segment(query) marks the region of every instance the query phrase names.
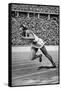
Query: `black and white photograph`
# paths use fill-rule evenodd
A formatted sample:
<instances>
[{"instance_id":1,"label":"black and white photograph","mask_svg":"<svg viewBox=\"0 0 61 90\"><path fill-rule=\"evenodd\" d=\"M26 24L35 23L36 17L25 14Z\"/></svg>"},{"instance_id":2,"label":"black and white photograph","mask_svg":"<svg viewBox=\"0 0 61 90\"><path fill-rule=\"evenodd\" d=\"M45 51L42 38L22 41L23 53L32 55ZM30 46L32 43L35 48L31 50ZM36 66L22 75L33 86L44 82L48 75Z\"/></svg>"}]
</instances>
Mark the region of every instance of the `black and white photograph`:
<instances>
[{"instance_id":1,"label":"black and white photograph","mask_svg":"<svg viewBox=\"0 0 61 90\"><path fill-rule=\"evenodd\" d=\"M59 84L60 80L60 74L59 70L60 66L60 41L60 20L59 16L60 14L60 6L56 5L46 5L34 4L14 3L10 3L9 6L9 86L17 87L20 86L27 86L48 85Z\"/></svg>"}]
</instances>

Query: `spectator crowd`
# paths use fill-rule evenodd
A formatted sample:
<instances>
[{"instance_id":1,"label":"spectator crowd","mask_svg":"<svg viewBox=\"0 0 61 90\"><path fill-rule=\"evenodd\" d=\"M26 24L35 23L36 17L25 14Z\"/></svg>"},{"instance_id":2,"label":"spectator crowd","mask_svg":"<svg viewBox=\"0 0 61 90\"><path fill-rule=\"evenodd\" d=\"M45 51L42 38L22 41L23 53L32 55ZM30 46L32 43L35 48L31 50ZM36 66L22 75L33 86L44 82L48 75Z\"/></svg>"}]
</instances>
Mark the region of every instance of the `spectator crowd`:
<instances>
[{"instance_id":1,"label":"spectator crowd","mask_svg":"<svg viewBox=\"0 0 61 90\"><path fill-rule=\"evenodd\" d=\"M24 14L22 17L12 17L12 21L11 19L12 23L12 45L29 45L29 43L28 43L24 40L21 39L21 35L22 31L19 29L21 24L25 24L28 28L28 29L33 31L38 37L43 39L46 43L46 45L59 45L59 24L58 17L56 17L53 15L54 16L50 18L50 19L49 21L46 15L41 15L40 18L36 17L37 16L32 16L28 18L27 16L26 18Z\"/></svg>"}]
</instances>

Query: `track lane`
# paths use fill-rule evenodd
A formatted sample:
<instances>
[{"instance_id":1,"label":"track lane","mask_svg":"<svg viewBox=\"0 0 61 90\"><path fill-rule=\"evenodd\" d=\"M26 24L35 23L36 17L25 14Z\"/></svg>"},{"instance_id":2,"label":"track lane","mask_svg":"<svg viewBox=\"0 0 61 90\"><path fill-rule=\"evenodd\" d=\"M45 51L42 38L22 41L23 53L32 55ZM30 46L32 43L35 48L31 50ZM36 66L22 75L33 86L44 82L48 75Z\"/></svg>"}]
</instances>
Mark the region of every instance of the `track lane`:
<instances>
[{"instance_id":1,"label":"track lane","mask_svg":"<svg viewBox=\"0 0 61 90\"><path fill-rule=\"evenodd\" d=\"M44 62L40 63L39 62L37 59L33 61L29 60L29 56L30 56L29 53L30 52L22 53L24 52L21 53L17 51L17 53L13 52L16 54L13 54L13 56L12 61L13 59L12 68L12 84L13 86L20 85L28 85L41 84L58 83L58 52L57 54L55 50L55 54L54 52L50 52L53 57L54 62L56 63L57 67L56 69L43 69L37 70L39 66L47 65L51 65L49 61L48 63L48 61L45 57L44 55L43 57L43 61ZM24 59L25 56L27 57L25 58ZM28 56L27 56L25 55L29 55Z\"/></svg>"}]
</instances>

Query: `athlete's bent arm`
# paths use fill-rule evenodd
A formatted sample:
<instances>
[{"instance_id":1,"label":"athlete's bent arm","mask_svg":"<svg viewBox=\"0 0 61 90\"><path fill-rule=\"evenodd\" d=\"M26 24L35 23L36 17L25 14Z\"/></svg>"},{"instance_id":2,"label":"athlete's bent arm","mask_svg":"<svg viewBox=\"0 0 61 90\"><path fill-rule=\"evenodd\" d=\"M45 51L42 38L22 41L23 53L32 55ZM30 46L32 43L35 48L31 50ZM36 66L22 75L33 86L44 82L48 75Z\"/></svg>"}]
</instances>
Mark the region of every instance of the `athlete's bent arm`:
<instances>
[{"instance_id":1,"label":"athlete's bent arm","mask_svg":"<svg viewBox=\"0 0 61 90\"><path fill-rule=\"evenodd\" d=\"M34 40L36 38L32 37L27 37L21 36L22 39L29 40Z\"/></svg>"}]
</instances>

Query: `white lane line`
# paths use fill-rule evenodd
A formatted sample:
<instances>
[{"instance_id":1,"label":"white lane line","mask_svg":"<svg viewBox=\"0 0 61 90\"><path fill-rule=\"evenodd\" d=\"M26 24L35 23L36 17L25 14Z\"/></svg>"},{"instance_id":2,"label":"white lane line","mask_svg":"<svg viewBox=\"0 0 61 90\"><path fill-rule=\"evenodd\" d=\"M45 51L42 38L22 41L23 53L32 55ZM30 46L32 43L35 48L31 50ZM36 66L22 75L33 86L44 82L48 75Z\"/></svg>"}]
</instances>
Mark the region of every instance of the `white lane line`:
<instances>
[{"instance_id":1,"label":"white lane line","mask_svg":"<svg viewBox=\"0 0 61 90\"><path fill-rule=\"evenodd\" d=\"M28 64L33 65L31 64L37 65L34 63L29 63L31 62L22 64L16 63L11 65L14 67L14 66L23 65L30 65ZM16 64L18 65L15 65Z\"/></svg>"},{"instance_id":2,"label":"white lane line","mask_svg":"<svg viewBox=\"0 0 61 90\"><path fill-rule=\"evenodd\" d=\"M33 69L33 68L37 68L36 66L32 66L32 67L22 67L22 68L19 68L14 70L12 70L13 72L17 70L22 70L23 68L25 71L26 69L31 69L32 68ZM24 68L25 68L25 69Z\"/></svg>"},{"instance_id":3,"label":"white lane line","mask_svg":"<svg viewBox=\"0 0 61 90\"><path fill-rule=\"evenodd\" d=\"M12 79L17 79L29 76L36 74L36 75L39 74L52 71L52 69L51 69L47 71L45 71L39 72L41 71L38 72L25 75L21 76L15 77ZM56 69L53 69L54 72Z\"/></svg>"}]
</instances>

